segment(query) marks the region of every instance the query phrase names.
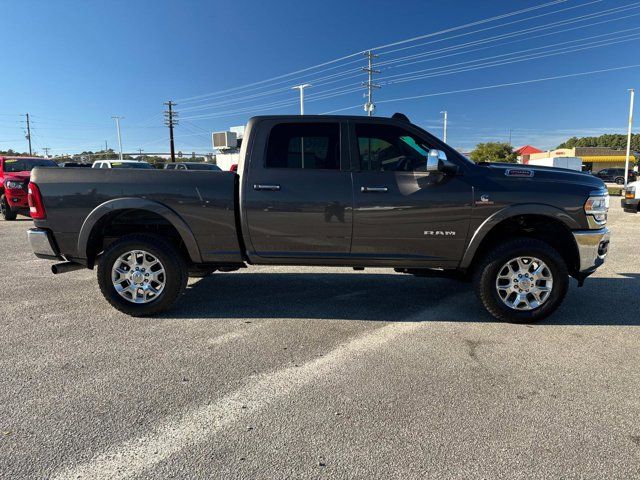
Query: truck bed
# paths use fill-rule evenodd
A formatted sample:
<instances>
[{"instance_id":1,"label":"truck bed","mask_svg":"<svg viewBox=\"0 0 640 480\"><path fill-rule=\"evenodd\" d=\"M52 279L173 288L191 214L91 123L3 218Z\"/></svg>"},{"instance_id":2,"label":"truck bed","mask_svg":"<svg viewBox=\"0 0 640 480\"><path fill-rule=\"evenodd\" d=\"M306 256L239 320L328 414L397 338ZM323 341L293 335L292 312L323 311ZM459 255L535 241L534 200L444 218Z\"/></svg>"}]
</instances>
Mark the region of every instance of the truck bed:
<instances>
[{"instance_id":1,"label":"truck bed","mask_svg":"<svg viewBox=\"0 0 640 480\"><path fill-rule=\"evenodd\" d=\"M93 210L112 208L108 202L117 200L122 204L123 199L141 199L159 204L171 210L186 223L196 241L200 262L242 262L242 257L237 235L236 220L238 177L233 172L117 169L35 169L32 174L32 181L37 184L44 199L47 219L34 221L37 227L51 229L61 253L67 257L82 259L85 253L78 250L78 239L83 226Z\"/></svg>"}]
</instances>

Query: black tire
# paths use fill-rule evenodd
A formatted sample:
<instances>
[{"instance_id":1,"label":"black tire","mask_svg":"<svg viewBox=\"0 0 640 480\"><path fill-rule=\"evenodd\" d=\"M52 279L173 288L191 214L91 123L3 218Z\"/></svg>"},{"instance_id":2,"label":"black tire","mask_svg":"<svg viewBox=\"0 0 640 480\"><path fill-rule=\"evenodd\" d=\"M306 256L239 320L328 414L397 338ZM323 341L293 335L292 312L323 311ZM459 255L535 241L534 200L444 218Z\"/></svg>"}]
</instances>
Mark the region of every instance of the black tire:
<instances>
[{"instance_id":1,"label":"black tire","mask_svg":"<svg viewBox=\"0 0 640 480\"><path fill-rule=\"evenodd\" d=\"M615 178L615 183L618 185L623 185L624 183L624 178L622 177L619 177Z\"/></svg>"},{"instance_id":2,"label":"black tire","mask_svg":"<svg viewBox=\"0 0 640 480\"><path fill-rule=\"evenodd\" d=\"M562 257L552 246L541 240L526 238L517 238L506 242L496 247L488 253L475 270L474 275L474 288L479 299L488 312L498 320L513 323L532 323L542 320L550 315L560 306L567 292L569 280L566 264ZM505 305L497 291L496 282L500 269L510 260L522 256L529 256L538 258L548 266L553 278L553 285L548 296L540 306L531 310L516 310Z\"/></svg>"},{"instance_id":3,"label":"black tire","mask_svg":"<svg viewBox=\"0 0 640 480\"><path fill-rule=\"evenodd\" d=\"M17 216L17 212L13 211L9 205L4 194L0 199L0 209L2 213L3 219L6 221L11 221L15 220Z\"/></svg>"},{"instance_id":4,"label":"black tire","mask_svg":"<svg viewBox=\"0 0 640 480\"><path fill-rule=\"evenodd\" d=\"M125 236L114 242L105 250L98 263L97 274L100 289L106 300L116 309L131 316L141 317L154 315L168 309L185 290L188 279L187 264L182 254L170 243L158 236L145 234L133 234ZM164 288L158 296L147 303L136 304L122 297L115 289L111 279L113 266L120 256L131 250L144 250L156 257L164 267L165 273Z\"/></svg>"}]
</instances>

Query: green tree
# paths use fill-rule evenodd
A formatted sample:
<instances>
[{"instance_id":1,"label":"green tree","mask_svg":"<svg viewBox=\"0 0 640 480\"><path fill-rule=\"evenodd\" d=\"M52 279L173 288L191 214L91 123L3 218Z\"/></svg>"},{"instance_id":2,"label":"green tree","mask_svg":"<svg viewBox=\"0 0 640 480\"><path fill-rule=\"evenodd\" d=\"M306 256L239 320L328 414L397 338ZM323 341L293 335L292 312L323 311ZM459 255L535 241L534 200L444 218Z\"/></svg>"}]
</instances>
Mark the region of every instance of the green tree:
<instances>
[{"instance_id":1,"label":"green tree","mask_svg":"<svg viewBox=\"0 0 640 480\"><path fill-rule=\"evenodd\" d=\"M486 143L481 143L477 144L475 149L470 154L471 159L477 163L484 162L496 162L517 163L517 155L513 150L510 144L501 142L488 142Z\"/></svg>"}]
</instances>

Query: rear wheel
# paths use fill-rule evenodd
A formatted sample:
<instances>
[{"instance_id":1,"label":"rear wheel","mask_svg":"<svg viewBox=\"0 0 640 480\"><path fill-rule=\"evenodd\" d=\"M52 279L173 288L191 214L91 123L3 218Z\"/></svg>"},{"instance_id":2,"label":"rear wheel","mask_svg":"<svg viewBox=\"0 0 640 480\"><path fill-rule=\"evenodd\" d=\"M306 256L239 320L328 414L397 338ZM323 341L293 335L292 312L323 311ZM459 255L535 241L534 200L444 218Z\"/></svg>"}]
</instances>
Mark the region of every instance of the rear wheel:
<instances>
[{"instance_id":1,"label":"rear wheel","mask_svg":"<svg viewBox=\"0 0 640 480\"><path fill-rule=\"evenodd\" d=\"M9 205L4 194L0 199L0 210L5 221L11 221L15 220L17 216L17 212L13 211Z\"/></svg>"},{"instance_id":2,"label":"rear wheel","mask_svg":"<svg viewBox=\"0 0 640 480\"><path fill-rule=\"evenodd\" d=\"M615 183L618 185L623 185L624 183L624 177L618 177L615 179Z\"/></svg>"},{"instance_id":3,"label":"rear wheel","mask_svg":"<svg viewBox=\"0 0 640 480\"><path fill-rule=\"evenodd\" d=\"M125 236L110 245L101 257L98 265L97 274L100 288L106 300L119 311L134 316L147 316L156 314L169 308L186 288L188 274L185 259L173 245L161 238L153 235L136 234Z\"/></svg>"},{"instance_id":4,"label":"rear wheel","mask_svg":"<svg viewBox=\"0 0 640 480\"><path fill-rule=\"evenodd\" d=\"M476 270L474 278L476 294L489 313L499 320L518 323L536 322L552 314L562 302L568 287L568 275L566 263L557 251L547 243L536 239L521 238L509 241L497 247L490 252Z\"/></svg>"}]
</instances>

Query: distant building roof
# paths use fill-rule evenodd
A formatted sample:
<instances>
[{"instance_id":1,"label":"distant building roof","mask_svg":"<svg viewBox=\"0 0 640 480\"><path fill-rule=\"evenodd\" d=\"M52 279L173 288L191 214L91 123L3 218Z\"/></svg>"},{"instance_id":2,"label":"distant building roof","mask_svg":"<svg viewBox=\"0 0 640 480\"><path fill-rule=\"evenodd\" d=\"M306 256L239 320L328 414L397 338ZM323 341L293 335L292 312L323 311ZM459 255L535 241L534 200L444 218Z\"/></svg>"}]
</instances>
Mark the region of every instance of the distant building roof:
<instances>
[{"instance_id":1,"label":"distant building roof","mask_svg":"<svg viewBox=\"0 0 640 480\"><path fill-rule=\"evenodd\" d=\"M536 153L540 153L543 151L539 149L530 145L525 145L514 151L519 155L530 155Z\"/></svg>"}]
</instances>

